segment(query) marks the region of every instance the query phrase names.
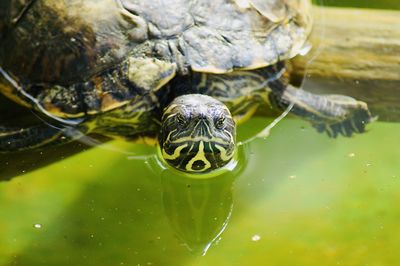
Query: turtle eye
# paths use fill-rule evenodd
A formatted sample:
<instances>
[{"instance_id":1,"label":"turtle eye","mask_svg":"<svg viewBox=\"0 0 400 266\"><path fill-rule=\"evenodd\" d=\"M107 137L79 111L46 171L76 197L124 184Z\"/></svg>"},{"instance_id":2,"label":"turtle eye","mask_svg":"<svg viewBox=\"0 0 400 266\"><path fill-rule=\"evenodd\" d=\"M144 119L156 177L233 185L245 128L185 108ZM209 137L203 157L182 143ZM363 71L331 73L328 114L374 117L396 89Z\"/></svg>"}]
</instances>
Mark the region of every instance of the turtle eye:
<instances>
[{"instance_id":1,"label":"turtle eye","mask_svg":"<svg viewBox=\"0 0 400 266\"><path fill-rule=\"evenodd\" d=\"M225 117L221 116L223 117L220 117L216 120L215 125L216 128L218 129L222 129L224 127L225 123Z\"/></svg>"},{"instance_id":2,"label":"turtle eye","mask_svg":"<svg viewBox=\"0 0 400 266\"><path fill-rule=\"evenodd\" d=\"M184 116L182 114L178 113L176 116L176 120L177 122L180 126L184 126L186 123Z\"/></svg>"}]
</instances>

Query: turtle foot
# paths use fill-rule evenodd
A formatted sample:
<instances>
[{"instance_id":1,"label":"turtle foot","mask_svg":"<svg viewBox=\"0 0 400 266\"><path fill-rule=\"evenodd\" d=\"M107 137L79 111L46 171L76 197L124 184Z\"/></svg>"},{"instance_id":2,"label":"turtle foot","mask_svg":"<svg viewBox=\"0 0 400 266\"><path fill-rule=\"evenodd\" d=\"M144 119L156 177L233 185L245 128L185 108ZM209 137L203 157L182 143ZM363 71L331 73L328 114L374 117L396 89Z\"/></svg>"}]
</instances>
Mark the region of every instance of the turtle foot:
<instances>
[{"instance_id":1,"label":"turtle foot","mask_svg":"<svg viewBox=\"0 0 400 266\"><path fill-rule=\"evenodd\" d=\"M339 134L346 137L350 137L354 134L359 133L363 133L367 130L365 128L367 124L376 120L378 117L373 117L368 109L367 104L360 102L360 105L358 109L349 110L349 113L344 120L333 123L314 123L313 127L317 129L317 131L321 133L326 132L329 137L336 138Z\"/></svg>"}]
</instances>

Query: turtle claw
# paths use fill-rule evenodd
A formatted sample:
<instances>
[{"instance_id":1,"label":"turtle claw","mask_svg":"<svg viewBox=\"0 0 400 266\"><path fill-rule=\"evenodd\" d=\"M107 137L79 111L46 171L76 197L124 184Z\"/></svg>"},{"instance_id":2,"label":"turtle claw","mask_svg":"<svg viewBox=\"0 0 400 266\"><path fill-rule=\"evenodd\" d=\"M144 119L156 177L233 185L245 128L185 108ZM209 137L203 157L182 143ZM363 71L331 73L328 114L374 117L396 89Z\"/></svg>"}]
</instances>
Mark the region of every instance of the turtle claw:
<instances>
[{"instance_id":1,"label":"turtle claw","mask_svg":"<svg viewBox=\"0 0 400 266\"><path fill-rule=\"evenodd\" d=\"M339 135L346 137L351 137L353 134L366 132L365 127L368 123L375 121L378 117L372 117L368 109L366 108L359 108L352 113L349 117L342 121L335 123L327 124L329 123L323 123L313 124L313 126L317 131L321 133L326 132L329 137L335 138Z\"/></svg>"}]
</instances>

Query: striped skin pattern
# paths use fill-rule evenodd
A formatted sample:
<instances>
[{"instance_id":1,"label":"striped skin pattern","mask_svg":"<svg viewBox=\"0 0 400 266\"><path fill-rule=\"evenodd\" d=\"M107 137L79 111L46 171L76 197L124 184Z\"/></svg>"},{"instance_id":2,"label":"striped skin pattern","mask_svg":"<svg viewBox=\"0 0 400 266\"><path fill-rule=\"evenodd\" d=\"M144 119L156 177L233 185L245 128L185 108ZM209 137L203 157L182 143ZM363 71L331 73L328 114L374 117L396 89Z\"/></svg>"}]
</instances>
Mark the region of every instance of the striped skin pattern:
<instances>
[{"instance_id":1,"label":"striped skin pattern","mask_svg":"<svg viewBox=\"0 0 400 266\"><path fill-rule=\"evenodd\" d=\"M217 100L208 96L197 94L179 96L165 109L162 119L162 127L159 139L162 155L166 162L178 170L191 173L205 173L222 167L228 163L233 157L235 148L235 123L229 111L226 106Z\"/></svg>"}]
</instances>

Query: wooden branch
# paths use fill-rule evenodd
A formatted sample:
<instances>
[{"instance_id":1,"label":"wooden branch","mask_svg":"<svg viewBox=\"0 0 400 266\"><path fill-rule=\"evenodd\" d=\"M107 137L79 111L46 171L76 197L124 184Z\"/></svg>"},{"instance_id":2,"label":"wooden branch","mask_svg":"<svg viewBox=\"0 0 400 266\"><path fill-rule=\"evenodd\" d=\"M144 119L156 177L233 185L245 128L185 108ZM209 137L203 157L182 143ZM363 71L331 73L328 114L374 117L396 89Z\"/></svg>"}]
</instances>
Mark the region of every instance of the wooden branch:
<instances>
[{"instance_id":1,"label":"wooden branch","mask_svg":"<svg viewBox=\"0 0 400 266\"><path fill-rule=\"evenodd\" d=\"M294 61L294 78L300 79L306 73L304 85L305 90L321 93L345 94L367 102L371 110L380 120L393 121L400 121L400 11L369 10L365 9L315 7L314 12L314 29L310 40L314 49L304 57L299 56Z\"/></svg>"}]
</instances>

